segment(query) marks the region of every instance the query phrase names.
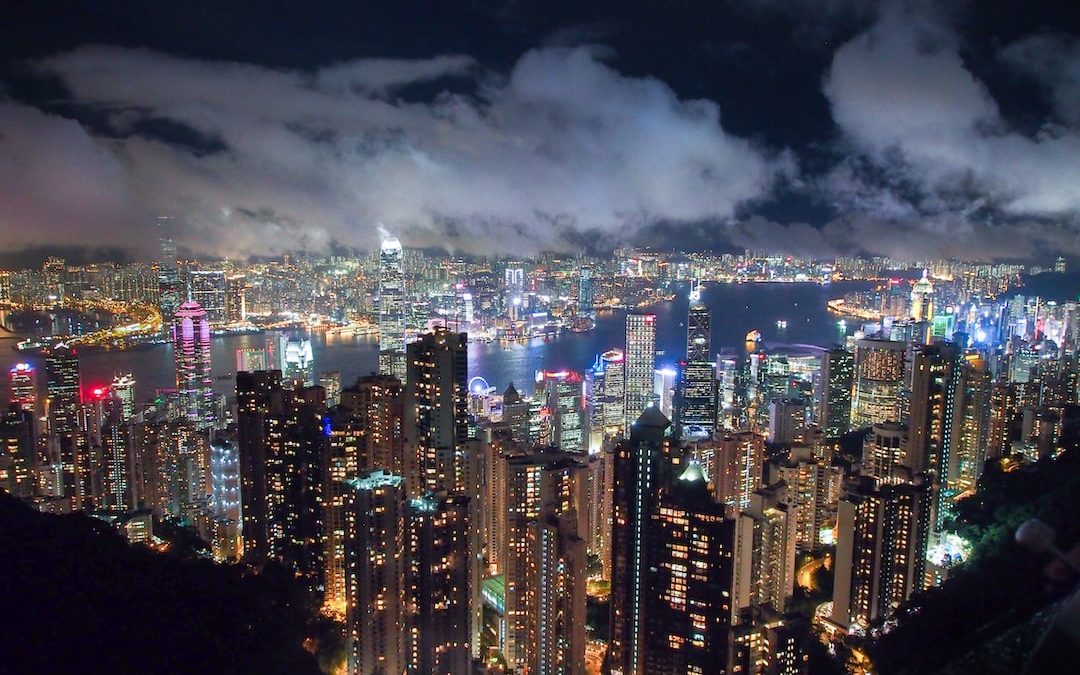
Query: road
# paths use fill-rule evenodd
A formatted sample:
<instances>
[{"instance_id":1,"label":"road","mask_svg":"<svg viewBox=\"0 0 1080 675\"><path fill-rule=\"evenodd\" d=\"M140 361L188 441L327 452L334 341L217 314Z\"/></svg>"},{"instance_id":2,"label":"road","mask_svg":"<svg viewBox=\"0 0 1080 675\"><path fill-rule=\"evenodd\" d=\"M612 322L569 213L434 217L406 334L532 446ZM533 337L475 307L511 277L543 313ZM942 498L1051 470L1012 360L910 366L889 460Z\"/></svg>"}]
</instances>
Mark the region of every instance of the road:
<instances>
[{"instance_id":1,"label":"road","mask_svg":"<svg viewBox=\"0 0 1080 675\"><path fill-rule=\"evenodd\" d=\"M799 568L796 575L797 583L800 587L813 591L818 590L814 578L816 573L824 564L824 559L814 559Z\"/></svg>"}]
</instances>

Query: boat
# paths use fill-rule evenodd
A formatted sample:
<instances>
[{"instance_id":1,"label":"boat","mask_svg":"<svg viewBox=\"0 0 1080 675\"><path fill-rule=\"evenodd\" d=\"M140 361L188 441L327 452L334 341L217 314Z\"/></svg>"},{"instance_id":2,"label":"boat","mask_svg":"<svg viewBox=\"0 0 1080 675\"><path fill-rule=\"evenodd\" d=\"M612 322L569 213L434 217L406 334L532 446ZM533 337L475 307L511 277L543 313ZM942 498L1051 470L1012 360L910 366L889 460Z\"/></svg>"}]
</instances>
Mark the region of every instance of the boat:
<instances>
[{"instance_id":1,"label":"boat","mask_svg":"<svg viewBox=\"0 0 1080 675\"><path fill-rule=\"evenodd\" d=\"M748 332L745 338L747 342L757 342L761 341L762 337L760 332L756 329L755 329Z\"/></svg>"}]
</instances>

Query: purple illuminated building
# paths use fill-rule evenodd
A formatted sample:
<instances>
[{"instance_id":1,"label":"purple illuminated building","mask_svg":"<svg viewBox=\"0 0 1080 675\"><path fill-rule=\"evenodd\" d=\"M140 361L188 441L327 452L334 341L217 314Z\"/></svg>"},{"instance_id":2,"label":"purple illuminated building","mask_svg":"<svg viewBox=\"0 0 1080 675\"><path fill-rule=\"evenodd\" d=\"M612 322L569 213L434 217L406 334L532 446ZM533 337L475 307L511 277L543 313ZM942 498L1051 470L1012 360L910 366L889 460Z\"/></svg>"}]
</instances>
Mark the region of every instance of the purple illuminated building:
<instances>
[{"instance_id":1,"label":"purple illuminated building","mask_svg":"<svg viewBox=\"0 0 1080 675\"><path fill-rule=\"evenodd\" d=\"M173 338L177 389L181 414L198 429L212 428L214 422L212 381L211 372L211 350L210 327L205 311L197 302L188 301L181 304L174 315L173 328Z\"/></svg>"}]
</instances>

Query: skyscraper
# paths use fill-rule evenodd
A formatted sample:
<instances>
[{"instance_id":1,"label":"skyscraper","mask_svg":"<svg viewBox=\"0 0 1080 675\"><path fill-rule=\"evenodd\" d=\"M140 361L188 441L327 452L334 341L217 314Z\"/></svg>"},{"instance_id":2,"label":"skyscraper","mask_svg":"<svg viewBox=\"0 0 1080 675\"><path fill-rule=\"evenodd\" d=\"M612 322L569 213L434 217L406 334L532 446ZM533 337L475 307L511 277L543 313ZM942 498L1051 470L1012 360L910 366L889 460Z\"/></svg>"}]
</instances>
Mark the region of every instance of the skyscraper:
<instances>
[{"instance_id":1,"label":"skyscraper","mask_svg":"<svg viewBox=\"0 0 1080 675\"><path fill-rule=\"evenodd\" d=\"M406 566L407 605L405 650L409 673L467 673L470 669L473 639L471 615L479 577L473 568L478 565L477 553L470 545L470 499L463 496L438 496L430 494L408 501Z\"/></svg>"},{"instance_id":2,"label":"skyscraper","mask_svg":"<svg viewBox=\"0 0 1080 675\"><path fill-rule=\"evenodd\" d=\"M797 544L797 530L796 507L785 499L785 486L777 485L755 491L750 498L750 506L739 514L735 547L734 610L768 604L777 612L784 613L788 599L794 591L795 559Z\"/></svg>"},{"instance_id":3,"label":"skyscraper","mask_svg":"<svg viewBox=\"0 0 1080 675\"><path fill-rule=\"evenodd\" d=\"M135 410L135 380L132 374L115 375L111 387L112 395L120 402L120 415L122 421L130 420Z\"/></svg>"},{"instance_id":4,"label":"skyscraper","mask_svg":"<svg viewBox=\"0 0 1080 675\"><path fill-rule=\"evenodd\" d=\"M671 424L654 405L646 409L630 428L630 437L619 442L613 452L610 624L609 650L606 657L608 667L625 675L638 675L645 672L645 621L646 605L649 601L648 575L650 538L660 532L651 520L657 512L657 500L661 489L670 483L681 462L681 453L664 434Z\"/></svg>"},{"instance_id":5,"label":"skyscraper","mask_svg":"<svg viewBox=\"0 0 1080 675\"><path fill-rule=\"evenodd\" d=\"M628 430L633 423L649 405L656 402L654 392L656 329L656 316L652 314L633 312L626 314L626 334L624 394L624 429Z\"/></svg>"},{"instance_id":6,"label":"skyscraper","mask_svg":"<svg viewBox=\"0 0 1080 675\"><path fill-rule=\"evenodd\" d=\"M906 426L896 422L883 422L872 427L863 444L863 473L873 477L884 483L894 483L906 480L913 470L922 470L922 467L913 467L908 457L908 438Z\"/></svg>"},{"instance_id":7,"label":"skyscraper","mask_svg":"<svg viewBox=\"0 0 1080 675\"><path fill-rule=\"evenodd\" d=\"M267 418L270 414L273 398L281 389L281 371L239 371L236 376L237 420L237 440L240 468L242 515L242 533L245 558L258 566L269 557L269 536L267 480L268 455Z\"/></svg>"},{"instance_id":8,"label":"skyscraper","mask_svg":"<svg viewBox=\"0 0 1080 675\"><path fill-rule=\"evenodd\" d=\"M727 434L716 442L713 473L715 489L719 500L739 510L749 509L751 495L762 486L765 455L764 437L760 434L748 431Z\"/></svg>"},{"instance_id":9,"label":"skyscraper","mask_svg":"<svg viewBox=\"0 0 1080 675\"><path fill-rule=\"evenodd\" d=\"M594 308L594 295L592 269L587 266L582 266L580 270L578 289L578 313L584 315L588 315L592 313Z\"/></svg>"},{"instance_id":10,"label":"skyscraper","mask_svg":"<svg viewBox=\"0 0 1080 675\"><path fill-rule=\"evenodd\" d=\"M171 218L164 216L157 218L157 224L161 253L161 257L158 264L158 290L159 308L164 322L174 315L183 300L180 285L180 281L176 250L172 235L170 222Z\"/></svg>"},{"instance_id":11,"label":"skyscraper","mask_svg":"<svg viewBox=\"0 0 1080 675\"><path fill-rule=\"evenodd\" d=\"M904 363L907 346L904 342L874 339L858 340L855 358L855 384L852 402L851 425L853 429L865 428L879 422L890 421L904 422L902 393L904 378Z\"/></svg>"},{"instance_id":12,"label":"skyscraper","mask_svg":"<svg viewBox=\"0 0 1080 675\"><path fill-rule=\"evenodd\" d=\"M624 351L617 349L611 349L604 353L601 358L604 375L603 379L604 385L602 397L600 402L605 435L614 437L622 433L625 427L625 360Z\"/></svg>"},{"instance_id":13,"label":"skyscraper","mask_svg":"<svg viewBox=\"0 0 1080 675\"><path fill-rule=\"evenodd\" d=\"M412 497L451 488L455 471L456 453L468 438L467 337L465 333L451 332L444 328L436 328L434 332L423 335L420 339L408 345L408 371L406 381L404 417L407 431L405 466L409 492Z\"/></svg>"},{"instance_id":14,"label":"skyscraper","mask_svg":"<svg viewBox=\"0 0 1080 675\"><path fill-rule=\"evenodd\" d=\"M852 399L852 392L854 373L854 355L838 346L822 353L822 362L817 394L818 424L824 432L827 439L837 439L851 429Z\"/></svg>"},{"instance_id":15,"label":"skyscraper","mask_svg":"<svg viewBox=\"0 0 1080 675\"><path fill-rule=\"evenodd\" d=\"M393 375L402 381L406 379L405 352L405 303L403 263L403 253L401 244L397 238L387 238L382 243L380 253L379 286L379 361L380 373Z\"/></svg>"},{"instance_id":16,"label":"skyscraper","mask_svg":"<svg viewBox=\"0 0 1080 675\"><path fill-rule=\"evenodd\" d=\"M45 356L47 375L48 412L50 431L59 434L69 433L77 429L77 415L80 398L80 382L79 359L76 351L63 343L58 343L46 351Z\"/></svg>"},{"instance_id":17,"label":"skyscraper","mask_svg":"<svg viewBox=\"0 0 1080 675\"><path fill-rule=\"evenodd\" d=\"M660 491L655 507L651 510L641 573L642 601L634 615L641 632L641 651L635 660L633 653L623 672L629 674L658 673L724 673L726 668L732 608L734 521L725 517L725 507L712 499L701 466L691 461L676 479Z\"/></svg>"},{"instance_id":18,"label":"skyscraper","mask_svg":"<svg viewBox=\"0 0 1080 675\"><path fill-rule=\"evenodd\" d=\"M913 591L921 588L924 576L929 525L929 496L925 482L905 482L883 486L871 477L860 477L847 485L839 504L832 621L845 628L856 623L864 628L871 623L892 613L894 607L908 598Z\"/></svg>"},{"instance_id":19,"label":"skyscraper","mask_svg":"<svg viewBox=\"0 0 1080 675\"><path fill-rule=\"evenodd\" d=\"M35 412L37 398L35 376L35 370L29 363L21 362L13 366L9 372L10 402L16 405L21 409L31 412Z\"/></svg>"},{"instance_id":20,"label":"skyscraper","mask_svg":"<svg viewBox=\"0 0 1080 675\"><path fill-rule=\"evenodd\" d=\"M543 658L555 659L557 654L542 654L543 642L550 647L554 638L548 631L575 630L580 627L561 622L540 627L537 622L542 600L552 612L557 603L571 608L573 598L557 598L550 595L583 592L582 578L558 583L556 560L565 555L575 567L584 559L576 557L579 538L576 525L559 527L559 522L566 516L578 519L574 506L579 503L585 466L566 453L535 451L506 457L502 461L503 504L505 508L500 566L505 578L505 641L503 653L511 666L532 671ZM584 644L581 640L580 645L583 657Z\"/></svg>"},{"instance_id":21,"label":"skyscraper","mask_svg":"<svg viewBox=\"0 0 1080 675\"><path fill-rule=\"evenodd\" d=\"M369 675L374 673L399 674L406 672L405 636L406 602L405 547L407 508L404 479L388 472L376 470L347 481L345 553L346 585L346 635L349 675Z\"/></svg>"},{"instance_id":22,"label":"skyscraper","mask_svg":"<svg viewBox=\"0 0 1080 675\"><path fill-rule=\"evenodd\" d=\"M551 424L552 444L562 451L575 454L584 454L588 451L587 440L588 418L585 406L584 380L579 372L564 370L562 371L540 371L536 377L540 378L537 395L545 398Z\"/></svg>"},{"instance_id":23,"label":"skyscraper","mask_svg":"<svg viewBox=\"0 0 1080 675\"><path fill-rule=\"evenodd\" d=\"M245 321L247 316L246 291L246 277L242 275L232 275L225 278L225 319L227 323L239 323Z\"/></svg>"},{"instance_id":24,"label":"skyscraper","mask_svg":"<svg viewBox=\"0 0 1080 675\"><path fill-rule=\"evenodd\" d=\"M932 321L934 317L934 290L932 282L929 280L927 270L923 270L922 277L913 286L911 293L911 316L913 320L917 322L924 321Z\"/></svg>"},{"instance_id":25,"label":"skyscraper","mask_svg":"<svg viewBox=\"0 0 1080 675\"><path fill-rule=\"evenodd\" d=\"M227 298L226 277L224 272L220 270L191 270L188 275L189 285L189 299L197 303L205 310L207 319L214 328L224 324L228 321L227 308Z\"/></svg>"},{"instance_id":26,"label":"skyscraper","mask_svg":"<svg viewBox=\"0 0 1080 675\"><path fill-rule=\"evenodd\" d=\"M711 434L715 429L717 414L717 389L714 363L710 361L711 349L711 317L708 309L700 298L700 287L691 290L687 327L687 356L680 368L680 375L676 425L677 429L683 432L689 427Z\"/></svg>"},{"instance_id":27,"label":"skyscraper","mask_svg":"<svg viewBox=\"0 0 1080 675\"><path fill-rule=\"evenodd\" d=\"M213 381L211 375L211 349L210 326L203 308L197 302L189 301L181 304L174 315L173 326L173 342L177 390L181 414L197 429L205 429L214 426Z\"/></svg>"}]
</instances>

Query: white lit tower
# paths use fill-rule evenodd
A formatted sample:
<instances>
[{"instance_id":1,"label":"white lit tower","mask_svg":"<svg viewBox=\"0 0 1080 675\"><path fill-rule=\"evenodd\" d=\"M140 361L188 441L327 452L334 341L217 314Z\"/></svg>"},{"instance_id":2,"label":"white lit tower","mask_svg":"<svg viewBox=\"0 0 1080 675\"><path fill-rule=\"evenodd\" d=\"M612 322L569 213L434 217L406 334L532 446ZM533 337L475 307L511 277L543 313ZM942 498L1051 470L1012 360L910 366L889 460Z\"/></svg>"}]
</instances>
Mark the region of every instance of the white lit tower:
<instances>
[{"instance_id":1,"label":"white lit tower","mask_svg":"<svg viewBox=\"0 0 1080 675\"><path fill-rule=\"evenodd\" d=\"M690 292L687 329L687 353L685 363L681 364L680 371L678 411L676 425L681 432L690 426L701 432L712 432L715 428L717 412L717 392L714 363L710 360L711 344L711 318L709 310L701 300L700 286L694 286Z\"/></svg>"},{"instance_id":2,"label":"white lit tower","mask_svg":"<svg viewBox=\"0 0 1080 675\"><path fill-rule=\"evenodd\" d=\"M384 240L381 247L379 277L379 373L392 375L404 381L406 375L403 255L401 243L397 238L390 237Z\"/></svg>"},{"instance_id":3,"label":"white lit tower","mask_svg":"<svg viewBox=\"0 0 1080 675\"><path fill-rule=\"evenodd\" d=\"M197 302L189 301L180 305L175 314L173 324L173 340L176 371L176 384L181 414L198 429L205 429L214 425L213 382L211 375L211 347L210 326L205 311Z\"/></svg>"},{"instance_id":4,"label":"white lit tower","mask_svg":"<svg viewBox=\"0 0 1080 675\"><path fill-rule=\"evenodd\" d=\"M122 417L124 421L130 420L134 413L135 405L135 393L134 389L136 381L131 373L114 376L111 389L115 398L119 400Z\"/></svg>"}]
</instances>

